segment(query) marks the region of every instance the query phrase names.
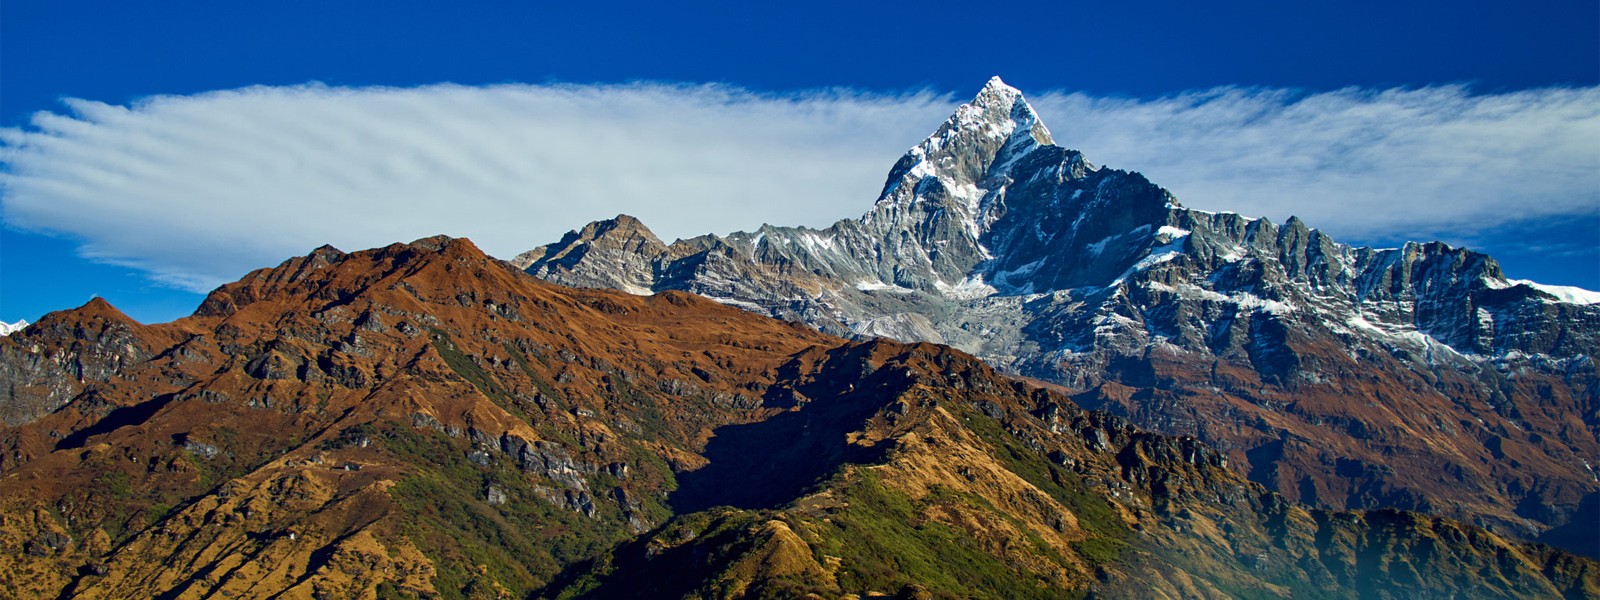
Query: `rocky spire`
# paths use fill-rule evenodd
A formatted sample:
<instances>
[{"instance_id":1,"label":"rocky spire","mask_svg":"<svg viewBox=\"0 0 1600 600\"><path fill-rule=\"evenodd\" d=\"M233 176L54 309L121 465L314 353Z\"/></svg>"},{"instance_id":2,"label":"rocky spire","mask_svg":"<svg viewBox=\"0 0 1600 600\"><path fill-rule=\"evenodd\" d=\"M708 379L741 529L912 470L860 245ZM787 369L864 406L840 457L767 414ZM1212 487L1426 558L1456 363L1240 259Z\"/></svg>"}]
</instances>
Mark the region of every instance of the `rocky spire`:
<instances>
[{"instance_id":1,"label":"rocky spire","mask_svg":"<svg viewBox=\"0 0 1600 600\"><path fill-rule=\"evenodd\" d=\"M974 183L985 178L993 166L1009 164L1009 160L1042 146L1053 146L1054 142L1048 130L1019 90L1006 84L998 77L992 77L972 101L962 105L931 135L904 155L892 171L883 193L887 197L908 174L919 179L923 176L936 175L947 184Z\"/></svg>"},{"instance_id":2,"label":"rocky spire","mask_svg":"<svg viewBox=\"0 0 1600 600\"><path fill-rule=\"evenodd\" d=\"M1006 84L997 76L990 79L972 102L962 106L952 119L962 119L963 125L972 124L1002 132L1008 137L1020 132L1025 133L1039 145L1052 145L1053 141L1048 130L1025 99L1020 91Z\"/></svg>"}]
</instances>

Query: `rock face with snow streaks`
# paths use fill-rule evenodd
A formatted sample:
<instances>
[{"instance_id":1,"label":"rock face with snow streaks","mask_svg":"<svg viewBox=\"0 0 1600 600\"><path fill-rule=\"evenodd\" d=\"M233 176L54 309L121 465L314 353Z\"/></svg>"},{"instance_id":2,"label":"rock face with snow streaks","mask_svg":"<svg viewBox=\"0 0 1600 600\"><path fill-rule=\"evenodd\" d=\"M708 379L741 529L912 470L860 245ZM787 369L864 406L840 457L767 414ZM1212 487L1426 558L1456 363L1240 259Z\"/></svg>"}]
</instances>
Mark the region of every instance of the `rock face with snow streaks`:
<instances>
[{"instance_id":1,"label":"rock face with snow streaks","mask_svg":"<svg viewBox=\"0 0 1600 600\"><path fill-rule=\"evenodd\" d=\"M680 289L840 335L948 343L1013 373L1064 384L1084 406L1109 410L1166 433L1196 435L1226 452L1240 471L1293 498L1338 508L1393 506L1461 517L1528 537L1571 521L1586 497L1600 493L1600 387L1593 358L1600 343L1600 299L1579 290L1508 280L1492 257L1439 243L1409 243L1389 250L1346 246L1293 217L1284 223L1191 209L1140 174L1092 165L1081 153L1057 146L1021 93L996 79L895 164L878 199L867 214L820 229L777 227L663 243L631 216L596 223L514 260L532 274L567 285L616 288L638 293Z\"/></svg>"}]
</instances>

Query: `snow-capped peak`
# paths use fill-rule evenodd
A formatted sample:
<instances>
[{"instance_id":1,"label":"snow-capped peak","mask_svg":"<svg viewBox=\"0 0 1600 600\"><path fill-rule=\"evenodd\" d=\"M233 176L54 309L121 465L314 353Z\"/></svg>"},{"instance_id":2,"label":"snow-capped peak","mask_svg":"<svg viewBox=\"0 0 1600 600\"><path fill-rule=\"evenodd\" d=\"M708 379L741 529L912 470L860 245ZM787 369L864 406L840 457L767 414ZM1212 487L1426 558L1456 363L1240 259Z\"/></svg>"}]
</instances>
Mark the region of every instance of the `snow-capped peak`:
<instances>
[{"instance_id":1,"label":"snow-capped peak","mask_svg":"<svg viewBox=\"0 0 1600 600\"><path fill-rule=\"evenodd\" d=\"M19 320L14 323L6 323L0 320L0 336L7 336L23 329L28 326L29 323L25 320Z\"/></svg>"},{"instance_id":2,"label":"snow-capped peak","mask_svg":"<svg viewBox=\"0 0 1600 600\"><path fill-rule=\"evenodd\" d=\"M1007 84L997 75L988 80L978 95L974 103L982 103L987 99L997 99L1003 101L1007 107L1022 98L1022 93L1017 89Z\"/></svg>"},{"instance_id":3,"label":"snow-capped peak","mask_svg":"<svg viewBox=\"0 0 1600 600\"><path fill-rule=\"evenodd\" d=\"M1054 144L1050 134L1019 90L1006 84L997 76L990 79L985 86L972 101L959 107L947 123L955 129L971 130L975 128L983 129L983 133L993 138L1004 139L1020 132L1028 132L1036 143L1046 145Z\"/></svg>"},{"instance_id":4,"label":"snow-capped peak","mask_svg":"<svg viewBox=\"0 0 1600 600\"><path fill-rule=\"evenodd\" d=\"M1006 84L998 77L993 77L971 101L960 105L938 129L904 155L891 173L879 201L886 201L908 175L914 180L932 176L944 180L948 188L979 182L993 166L1008 165L1013 160L1039 147L1055 145L1051 135L1020 91Z\"/></svg>"},{"instance_id":5,"label":"snow-capped peak","mask_svg":"<svg viewBox=\"0 0 1600 600\"><path fill-rule=\"evenodd\" d=\"M980 140L1002 143L1023 134L1032 139L1023 141L1041 145L1053 145L1051 136L1020 91L1006 84L994 76L970 102L960 105L938 130L911 151L915 155L931 156L946 148L971 148L976 141L979 147L988 146Z\"/></svg>"}]
</instances>

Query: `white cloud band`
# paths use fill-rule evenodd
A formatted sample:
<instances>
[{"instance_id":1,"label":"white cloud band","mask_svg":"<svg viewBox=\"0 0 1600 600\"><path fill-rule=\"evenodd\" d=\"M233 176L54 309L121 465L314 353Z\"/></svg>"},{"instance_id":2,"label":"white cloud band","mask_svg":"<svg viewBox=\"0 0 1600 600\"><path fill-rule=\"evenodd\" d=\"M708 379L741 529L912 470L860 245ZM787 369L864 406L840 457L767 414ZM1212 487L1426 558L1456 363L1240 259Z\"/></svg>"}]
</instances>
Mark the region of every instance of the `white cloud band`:
<instances>
[{"instance_id":1,"label":"white cloud band","mask_svg":"<svg viewBox=\"0 0 1600 600\"><path fill-rule=\"evenodd\" d=\"M0 131L4 221L13 226L64 233L83 239L85 256L147 270L160 280L199 291L324 243L354 250L439 233L471 237L492 254L509 257L589 221L623 212L637 215L666 238L773 224L822 224L864 212L896 157L942 121L957 101L934 94L882 95L837 91L774 96L719 86L638 85L349 88L308 85L150 98L127 107L70 99L68 114L38 113L29 127ZM1337 235L1355 238L1424 232L1467 237L1509 222L1595 213L1600 184L1600 88L1558 89L1475 96L1458 87L1404 91L1346 91L1299 96L1280 90L1222 89L1141 102L1045 92L1031 98L1062 144L1080 148L1095 162L1144 172L1192 206L1275 217L1297 214Z\"/></svg>"},{"instance_id":2,"label":"white cloud band","mask_svg":"<svg viewBox=\"0 0 1600 600\"><path fill-rule=\"evenodd\" d=\"M1058 142L1082 146L1091 160L1145 173L1150 179L1172 190L1187 206L1283 219L1296 214L1312 225L1346 237L1404 239L1479 239L1507 223L1571 216L1600 220L1600 88L1534 90L1492 95L1472 95L1464 87L1448 86L1411 90L1347 90L1301 96L1284 90L1219 89L1148 101L1105 99L1076 94L1048 94L1035 101L1037 111L1060 131Z\"/></svg>"}]
</instances>

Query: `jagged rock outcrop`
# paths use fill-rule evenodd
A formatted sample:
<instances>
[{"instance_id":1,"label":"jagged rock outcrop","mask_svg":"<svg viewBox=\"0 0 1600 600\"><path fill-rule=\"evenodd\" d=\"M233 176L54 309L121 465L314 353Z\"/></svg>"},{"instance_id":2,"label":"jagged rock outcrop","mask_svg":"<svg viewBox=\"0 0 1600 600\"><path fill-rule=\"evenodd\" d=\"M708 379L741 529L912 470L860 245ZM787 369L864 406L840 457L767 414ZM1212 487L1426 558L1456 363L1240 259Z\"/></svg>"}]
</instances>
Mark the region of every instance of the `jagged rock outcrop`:
<instances>
[{"instance_id":1,"label":"jagged rock outcrop","mask_svg":"<svg viewBox=\"0 0 1600 600\"><path fill-rule=\"evenodd\" d=\"M1329 512L1300 506L1226 469L1229 458L1194 439L1151 434L1114 415L1083 410L1058 391L1006 377L961 351L930 344L852 342L673 291L649 297L552 286L484 255L466 239L432 238L352 254L325 248L217 289L194 316L171 323L127 328L128 342L141 350L54 411L0 433L0 594L18 597L781 597L924 593L942 597L1180 596L1357 597L1594 597L1600 594L1600 563L1547 547L1514 542L1470 525L1403 512ZM95 305L51 315L21 339L0 339L4 353L71 346L114 314Z\"/></svg>"},{"instance_id":2,"label":"jagged rock outcrop","mask_svg":"<svg viewBox=\"0 0 1600 600\"><path fill-rule=\"evenodd\" d=\"M1137 173L1093 166L1079 152L1058 147L1020 93L996 79L896 164L870 212L824 229L777 227L663 243L631 217L596 223L516 259L531 274L566 285L615 288L637 293L680 289L839 335L948 343L1006 371L1063 384L1086 406L1106 409L1162 432L1197 436L1228 454L1239 471L1292 498L1334 508L1398 507L1460 517L1529 538L1571 519L1584 499L1600 492L1600 378L1593 358L1600 347L1600 305L1592 294L1507 279L1491 257L1438 243L1409 243L1389 250L1346 246L1293 217L1286 223L1190 209Z\"/></svg>"},{"instance_id":3,"label":"jagged rock outcrop","mask_svg":"<svg viewBox=\"0 0 1600 600\"><path fill-rule=\"evenodd\" d=\"M15 343L0 346L0 382L0 423L11 426L30 422L59 408L87 389L91 398L95 384L107 382L126 366L140 362L150 357L151 352L139 335L142 326L97 296L75 312L74 319L45 318L28 329L6 336Z\"/></svg>"}]
</instances>

